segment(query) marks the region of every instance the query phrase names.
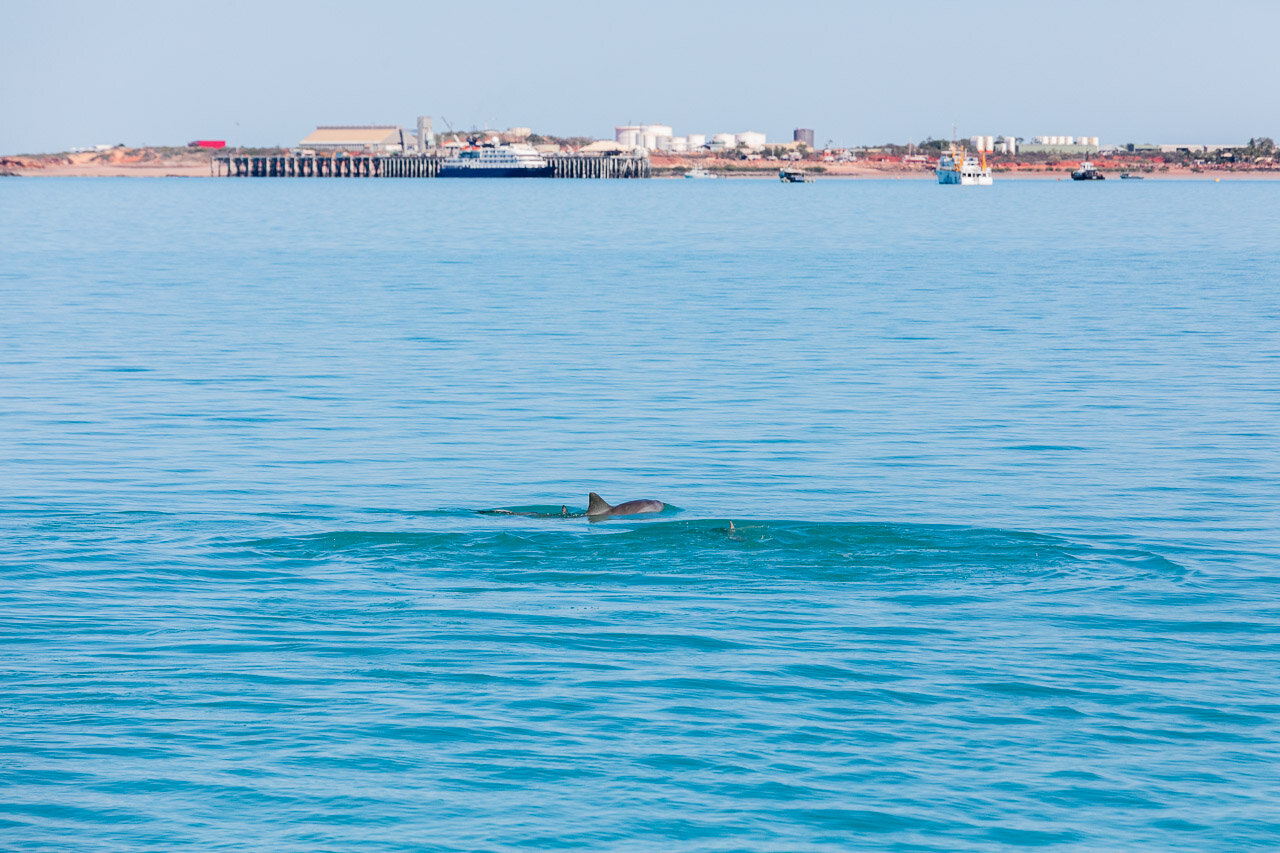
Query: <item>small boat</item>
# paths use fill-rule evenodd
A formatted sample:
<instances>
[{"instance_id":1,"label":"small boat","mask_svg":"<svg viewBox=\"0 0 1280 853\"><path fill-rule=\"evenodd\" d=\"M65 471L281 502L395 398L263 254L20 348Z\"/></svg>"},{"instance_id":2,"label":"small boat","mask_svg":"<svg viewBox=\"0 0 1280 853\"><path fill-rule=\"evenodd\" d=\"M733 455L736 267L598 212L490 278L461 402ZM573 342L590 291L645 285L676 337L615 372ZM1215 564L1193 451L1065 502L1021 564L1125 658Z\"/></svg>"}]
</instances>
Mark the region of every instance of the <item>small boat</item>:
<instances>
[{"instance_id":1,"label":"small boat","mask_svg":"<svg viewBox=\"0 0 1280 853\"><path fill-rule=\"evenodd\" d=\"M993 182L991 170L986 164L985 152L981 152L980 159L966 155L962 146L957 150L956 143L952 142L949 154L940 156L935 172L939 184L956 184L968 186L990 186Z\"/></svg>"},{"instance_id":2,"label":"small boat","mask_svg":"<svg viewBox=\"0 0 1280 853\"><path fill-rule=\"evenodd\" d=\"M806 183L813 182L813 178L807 175L802 168L795 166L782 167L779 171L779 178L781 182L788 183Z\"/></svg>"},{"instance_id":3,"label":"small boat","mask_svg":"<svg viewBox=\"0 0 1280 853\"><path fill-rule=\"evenodd\" d=\"M1120 175L1120 179L1125 180L1144 180L1144 176L1140 175L1135 175L1131 173L1125 172Z\"/></svg>"},{"instance_id":4,"label":"small boat","mask_svg":"<svg viewBox=\"0 0 1280 853\"><path fill-rule=\"evenodd\" d=\"M1093 180L1105 180L1105 176L1101 172L1097 170L1093 163L1089 161L1082 161L1079 168L1071 173L1072 180L1080 181Z\"/></svg>"},{"instance_id":5,"label":"small boat","mask_svg":"<svg viewBox=\"0 0 1280 853\"><path fill-rule=\"evenodd\" d=\"M696 167L685 173L684 177L687 179L716 179L718 176L701 167Z\"/></svg>"}]
</instances>

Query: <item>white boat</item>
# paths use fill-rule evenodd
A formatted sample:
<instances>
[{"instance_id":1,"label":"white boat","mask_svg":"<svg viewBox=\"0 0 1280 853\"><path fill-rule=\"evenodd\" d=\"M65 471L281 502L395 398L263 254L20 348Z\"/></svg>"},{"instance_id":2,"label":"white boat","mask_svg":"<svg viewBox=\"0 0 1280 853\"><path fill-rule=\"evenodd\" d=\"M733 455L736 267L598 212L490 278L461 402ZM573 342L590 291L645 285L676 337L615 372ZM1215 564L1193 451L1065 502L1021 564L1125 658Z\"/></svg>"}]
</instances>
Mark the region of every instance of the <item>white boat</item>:
<instances>
[{"instance_id":1,"label":"white boat","mask_svg":"<svg viewBox=\"0 0 1280 853\"><path fill-rule=\"evenodd\" d=\"M966 154L962 146L958 149L953 141L949 154L942 155L935 170L939 184L956 184L968 186L990 186L993 182L991 170L986 164L985 152L981 152L980 159Z\"/></svg>"},{"instance_id":2,"label":"white boat","mask_svg":"<svg viewBox=\"0 0 1280 853\"><path fill-rule=\"evenodd\" d=\"M551 177L553 167L532 146L525 143L501 144L495 139L482 144L466 146L441 164L439 177Z\"/></svg>"},{"instance_id":3,"label":"white boat","mask_svg":"<svg viewBox=\"0 0 1280 853\"><path fill-rule=\"evenodd\" d=\"M716 179L718 176L700 167L696 167L685 173L684 177L687 179Z\"/></svg>"}]
</instances>

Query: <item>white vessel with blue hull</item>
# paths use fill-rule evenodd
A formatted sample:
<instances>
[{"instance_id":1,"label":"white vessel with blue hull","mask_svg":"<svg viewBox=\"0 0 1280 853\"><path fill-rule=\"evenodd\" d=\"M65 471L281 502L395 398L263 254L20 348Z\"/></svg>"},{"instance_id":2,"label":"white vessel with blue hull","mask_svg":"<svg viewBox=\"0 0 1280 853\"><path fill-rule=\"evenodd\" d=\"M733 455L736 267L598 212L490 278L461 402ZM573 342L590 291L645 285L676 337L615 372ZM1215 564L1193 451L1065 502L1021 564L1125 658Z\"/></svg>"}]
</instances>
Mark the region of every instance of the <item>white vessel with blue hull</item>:
<instances>
[{"instance_id":1,"label":"white vessel with blue hull","mask_svg":"<svg viewBox=\"0 0 1280 853\"><path fill-rule=\"evenodd\" d=\"M508 145L496 144L473 145L462 149L441 164L438 177L499 178L532 177L552 177L553 172L551 164L529 145L522 142Z\"/></svg>"},{"instance_id":2,"label":"white vessel with blue hull","mask_svg":"<svg viewBox=\"0 0 1280 853\"><path fill-rule=\"evenodd\" d=\"M993 184L991 170L986 164L985 152L981 152L981 159L966 155L962 146L959 151L953 142L949 154L942 155L935 170L939 184L956 184L970 186L989 186Z\"/></svg>"}]
</instances>

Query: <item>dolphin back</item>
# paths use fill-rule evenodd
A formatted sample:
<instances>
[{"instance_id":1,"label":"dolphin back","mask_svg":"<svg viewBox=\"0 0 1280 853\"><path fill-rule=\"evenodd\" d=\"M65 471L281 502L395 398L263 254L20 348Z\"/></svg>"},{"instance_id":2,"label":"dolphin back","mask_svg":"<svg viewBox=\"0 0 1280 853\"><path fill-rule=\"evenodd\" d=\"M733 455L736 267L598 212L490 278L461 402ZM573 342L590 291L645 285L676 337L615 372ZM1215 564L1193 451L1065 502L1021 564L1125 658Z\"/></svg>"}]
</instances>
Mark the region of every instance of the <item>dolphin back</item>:
<instances>
[{"instance_id":1,"label":"dolphin back","mask_svg":"<svg viewBox=\"0 0 1280 853\"><path fill-rule=\"evenodd\" d=\"M629 515L659 513L665 509L665 504L659 500L646 500L629 501L615 506L610 510L610 515Z\"/></svg>"}]
</instances>

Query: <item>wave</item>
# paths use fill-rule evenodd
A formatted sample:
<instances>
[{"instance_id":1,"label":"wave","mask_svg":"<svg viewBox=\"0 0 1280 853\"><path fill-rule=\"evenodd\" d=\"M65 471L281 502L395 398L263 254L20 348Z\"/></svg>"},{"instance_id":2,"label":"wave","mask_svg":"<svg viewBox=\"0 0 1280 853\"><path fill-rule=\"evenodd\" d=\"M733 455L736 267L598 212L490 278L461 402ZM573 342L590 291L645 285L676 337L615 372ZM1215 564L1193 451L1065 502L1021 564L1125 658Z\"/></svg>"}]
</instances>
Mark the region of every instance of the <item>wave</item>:
<instances>
[{"instance_id":1,"label":"wave","mask_svg":"<svg viewBox=\"0 0 1280 853\"><path fill-rule=\"evenodd\" d=\"M627 576L726 576L785 579L870 580L933 576L985 577L1004 580L1050 576L1087 576L1115 580L1126 577L1178 574L1185 570L1177 563L1147 550L1022 531L974 527L883 522L843 522L748 519L661 519L588 525L580 518L541 507L524 507L457 529L429 530L346 529L221 543L217 549L243 556L294 561L337 559L380 567L426 567L457 571L492 570L511 576Z\"/></svg>"}]
</instances>

